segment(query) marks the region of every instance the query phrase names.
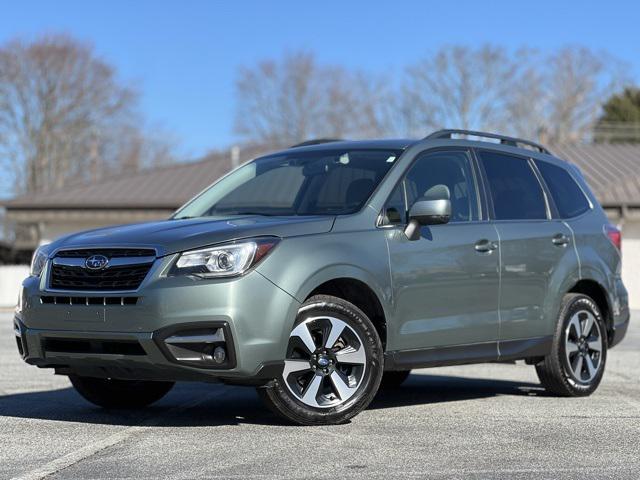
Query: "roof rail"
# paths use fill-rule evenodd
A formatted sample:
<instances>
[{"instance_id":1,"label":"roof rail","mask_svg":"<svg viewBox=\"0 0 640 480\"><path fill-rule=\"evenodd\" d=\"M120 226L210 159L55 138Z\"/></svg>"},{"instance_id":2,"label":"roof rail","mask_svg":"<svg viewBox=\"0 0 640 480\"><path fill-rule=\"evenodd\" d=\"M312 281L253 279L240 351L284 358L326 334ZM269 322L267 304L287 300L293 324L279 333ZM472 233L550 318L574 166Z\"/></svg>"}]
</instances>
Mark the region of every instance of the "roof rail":
<instances>
[{"instance_id":1,"label":"roof rail","mask_svg":"<svg viewBox=\"0 0 640 480\"><path fill-rule=\"evenodd\" d=\"M335 142L342 141L342 139L322 138L318 139L314 139L308 140L291 146L288 148L293 148L307 146L315 145L319 144Z\"/></svg>"},{"instance_id":2,"label":"roof rail","mask_svg":"<svg viewBox=\"0 0 640 480\"><path fill-rule=\"evenodd\" d=\"M550 151L545 147L537 143L523 139L496 134L462 129L446 129L442 130L439 130L427 136L422 140L427 140L451 138L455 135L464 135L495 139L500 140L500 144L508 145L517 147L520 145L525 145L533 148L541 153L550 154Z\"/></svg>"}]
</instances>

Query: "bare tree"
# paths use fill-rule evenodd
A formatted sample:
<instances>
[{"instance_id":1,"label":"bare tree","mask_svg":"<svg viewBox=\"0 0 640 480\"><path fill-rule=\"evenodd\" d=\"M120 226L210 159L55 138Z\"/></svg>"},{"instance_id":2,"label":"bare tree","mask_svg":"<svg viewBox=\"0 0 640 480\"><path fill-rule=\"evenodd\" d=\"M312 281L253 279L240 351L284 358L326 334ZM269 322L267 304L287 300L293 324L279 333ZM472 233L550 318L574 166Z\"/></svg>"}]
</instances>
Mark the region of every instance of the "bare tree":
<instances>
[{"instance_id":1,"label":"bare tree","mask_svg":"<svg viewBox=\"0 0 640 480\"><path fill-rule=\"evenodd\" d=\"M626 80L621 63L611 56L578 47L567 47L549 54L526 48L513 51L489 45L477 47L446 46L407 68L401 81L394 83L387 78L350 70L340 66L320 65L310 53L287 54L282 61L265 61L253 68L242 68L237 81L238 111L235 130L247 141L274 146L288 145L314 137L375 137L397 135L421 136L434 129L448 127L494 131L547 141L563 142L589 139L591 129L601 110L601 104L615 88Z\"/></svg>"},{"instance_id":2,"label":"bare tree","mask_svg":"<svg viewBox=\"0 0 640 480\"><path fill-rule=\"evenodd\" d=\"M139 127L141 119L136 110L137 95L134 91L119 84L114 69L96 56L91 47L65 35L52 35L30 42L13 40L0 47L0 154L13 174L16 193L31 192L63 187L71 181L96 179L105 174L126 169L138 169L145 161L154 161L153 154L149 155L147 140Z\"/></svg>"},{"instance_id":3,"label":"bare tree","mask_svg":"<svg viewBox=\"0 0 640 480\"><path fill-rule=\"evenodd\" d=\"M292 55L287 55L281 63L270 60L261 62L254 68L241 68L236 84L238 103L238 110L236 116L236 131L248 140L275 146L293 143L306 138L312 131L313 119L320 114L320 100L316 97L318 89L314 85L318 80L318 68L313 57L309 54L299 53Z\"/></svg>"},{"instance_id":4,"label":"bare tree","mask_svg":"<svg viewBox=\"0 0 640 480\"><path fill-rule=\"evenodd\" d=\"M236 130L247 142L278 146L289 145L312 138L328 137L335 138L354 135L364 137L385 135L389 131L392 113L389 107L393 93L383 78L349 70L344 67L318 64L313 55L308 53L286 54L281 62L270 60L261 62L256 67L240 69L236 84L236 90L238 105L236 117Z\"/></svg>"},{"instance_id":5,"label":"bare tree","mask_svg":"<svg viewBox=\"0 0 640 480\"><path fill-rule=\"evenodd\" d=\"M513 55L512 61L518 66L514 70L514 77L509 83L509 90L506 94L505 103L506 124L504 128L504 133L512 134L526 138L543 140L543 136L548 128L548 96L545 85L546 79L546 72L543 67L545 59L539 51L524 48L516 51Z\"/></svg>"},{"instance_id":6,"label":"bare tree","mask_svg":"<svg viewBox=\"0 0 640 480\"><path fill-rule=\"evenodd\" d=\"M414 135L428 128L441 128L449 125L461 128L501 131L543 141L568 142L587 140L600 111L603 99L626 80L621 63L610 55L595 52L583 47L567 47L547 55L530 49L521 49L514 52L491 46L484 46L479 48L459 47L445 47L408 69L403 89L403 105L402 114L407 132Z\"/></svg>"},{"instance_id":7,"label":"bare tree","mask_svg":"<svg viewBox=\"0 0 640 480\"><path fill-rule=\"evenodd\" d=\"M602 110L602 104L625 80L621 63L609 55L595 52L583 47L566 47L551 55L547 62L549 70L547 74L546 89L548 96L548 136L550 140L560 142L573 142L587 138Z\"/></svg>"},{"instance_id":8,"label":"bare tree","mask_svg":"<svg viewBox=\"0 0 640 480\"><path fill-rule=\"evenodd\" d=\"M410 135L422 134L431 129L453 126L457 128L500 130L507 124L506 110L505 106L509 91L517 71L517 66L510 58L505 49L491 46L476 48L457 46L448 46L408 67L404 84L402 88L404 128Z\"/></svg>"}]
</instances>

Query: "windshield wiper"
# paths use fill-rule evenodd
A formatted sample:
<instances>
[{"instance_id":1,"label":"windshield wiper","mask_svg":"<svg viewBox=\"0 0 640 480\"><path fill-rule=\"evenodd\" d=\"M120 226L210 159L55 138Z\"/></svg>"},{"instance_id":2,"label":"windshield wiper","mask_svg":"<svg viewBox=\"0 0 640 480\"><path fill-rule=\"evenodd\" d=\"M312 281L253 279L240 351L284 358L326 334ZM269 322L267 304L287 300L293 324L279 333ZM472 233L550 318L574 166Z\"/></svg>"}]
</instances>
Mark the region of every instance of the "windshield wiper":
<instances>
[{"instance_id":1,"label":"windshield wiper","mask_svg":"<svg viewBox=\"0 0 640 480\"><path fill-rule=\"evenodd\" d=\"M226 214L229 215L246 215L265 216L278 216L278 214L274 214L262 212L244 211L240 211L238 212L231 212Z\"/></svg>"}]
</instances>

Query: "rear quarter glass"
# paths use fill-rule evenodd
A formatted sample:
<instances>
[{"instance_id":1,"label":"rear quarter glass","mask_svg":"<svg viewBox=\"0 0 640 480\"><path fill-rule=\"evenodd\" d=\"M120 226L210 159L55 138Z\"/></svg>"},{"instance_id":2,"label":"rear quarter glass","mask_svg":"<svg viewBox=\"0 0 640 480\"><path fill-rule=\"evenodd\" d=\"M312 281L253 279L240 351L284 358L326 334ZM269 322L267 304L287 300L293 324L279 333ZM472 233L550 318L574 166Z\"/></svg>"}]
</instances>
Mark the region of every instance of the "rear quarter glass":
<instances>
[{"instance_id":1,"label":"rear quarter glass","mask_svg":"<svg viewBox=\"0 0 640 480\"><path fill-rule=\"evenodd\" d=\"M565 168L543 161L535 160L536 165L542 176L546 185L550 192L560 217L565 219L575 217L587 211L590 207L590 203L582 189L570 173Z\"/></svg>"}]
</instances>

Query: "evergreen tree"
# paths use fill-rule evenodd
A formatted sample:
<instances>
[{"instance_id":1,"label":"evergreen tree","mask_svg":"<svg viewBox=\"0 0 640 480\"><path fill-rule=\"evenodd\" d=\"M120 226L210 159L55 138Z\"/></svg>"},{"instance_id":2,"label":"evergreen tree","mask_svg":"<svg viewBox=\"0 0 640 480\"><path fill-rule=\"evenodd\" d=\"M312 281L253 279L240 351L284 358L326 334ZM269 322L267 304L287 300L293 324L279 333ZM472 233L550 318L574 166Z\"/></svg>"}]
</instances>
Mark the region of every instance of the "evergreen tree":
<instances>
[{"instance_id":1,"label":"evergreen tree","mask_svg":"<svg viewBox=\"0 0 640 480\"><path fill-rule=\"evenodd\" d=\"M619 143L640 143L640 88L628 87L622 93L611 96L603 106L603 113L596 125L594 131L594 141L598 142Z\"/></svg>"}]
</instances>

